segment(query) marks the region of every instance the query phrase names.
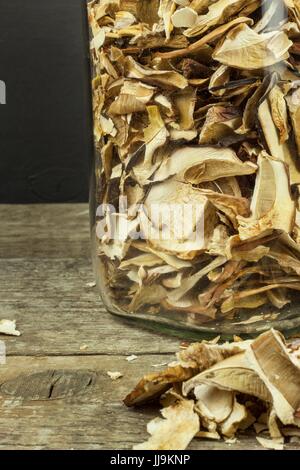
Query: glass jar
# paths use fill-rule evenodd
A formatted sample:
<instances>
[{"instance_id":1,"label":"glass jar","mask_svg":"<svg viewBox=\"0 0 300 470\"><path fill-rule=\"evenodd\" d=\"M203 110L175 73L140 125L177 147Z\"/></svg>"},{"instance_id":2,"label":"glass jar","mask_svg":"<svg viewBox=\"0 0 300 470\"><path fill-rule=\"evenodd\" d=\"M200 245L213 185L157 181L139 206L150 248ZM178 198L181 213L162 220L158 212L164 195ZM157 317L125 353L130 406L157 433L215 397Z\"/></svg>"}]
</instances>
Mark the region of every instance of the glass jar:
<instances>
[{"instance_id":1,"label":"glass jar","mask_svg":"<svg viewBox=\"0 0 300 470\"><path fill-rule=\"evenodd\" d=\"M91 218L95 271L104 304L109 311L122 317L165 331L179 333L182 337L252 335L272 327L290 334L299 330L300 320L299 300L300 280L299 152L300 148L300 2L295 0L248 1L244 0L102 0L89 3L88 12L91 34L92 80L95 147L95 165L91 187Z\"/></svg>"}]
</instances>

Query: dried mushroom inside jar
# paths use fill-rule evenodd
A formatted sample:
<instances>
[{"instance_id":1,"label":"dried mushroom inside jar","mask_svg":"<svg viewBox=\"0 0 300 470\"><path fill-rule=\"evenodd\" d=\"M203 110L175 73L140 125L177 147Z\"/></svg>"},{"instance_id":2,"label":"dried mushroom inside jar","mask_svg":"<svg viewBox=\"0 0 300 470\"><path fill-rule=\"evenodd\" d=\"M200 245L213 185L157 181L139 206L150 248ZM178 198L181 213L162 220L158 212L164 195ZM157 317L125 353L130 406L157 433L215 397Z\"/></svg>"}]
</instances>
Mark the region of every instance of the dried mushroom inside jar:
<instances>
[{"instance_id":1,"label":"dried mushroom inside jar","mask_svg":"<svg viewBox=\"0 0 300 470\"><path fill-rule=\"evenodd\" d=\"M91 34L92 80L95 143L96 147L96 194L97 216L95 220L96 250L101 267L98 271L103 298L109 310L122 315L200 331L241 332L264 331L271 323L284 330L299 327L298 314L300 279L300 2L296 0L180 0L94 0L87 5Z\"/></svg>"}]
</instances>

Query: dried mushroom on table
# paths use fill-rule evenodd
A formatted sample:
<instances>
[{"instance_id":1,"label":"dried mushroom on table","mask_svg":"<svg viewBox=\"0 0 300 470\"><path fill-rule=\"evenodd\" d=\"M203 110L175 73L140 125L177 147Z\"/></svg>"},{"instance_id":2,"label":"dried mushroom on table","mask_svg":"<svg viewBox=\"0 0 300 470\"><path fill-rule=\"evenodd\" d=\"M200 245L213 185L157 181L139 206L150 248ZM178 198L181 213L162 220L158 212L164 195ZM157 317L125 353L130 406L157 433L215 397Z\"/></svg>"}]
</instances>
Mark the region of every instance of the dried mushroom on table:
<instances>
[{"instance_id":1,"label":"dried mushroom on table","mask_svg":"<svg viewBox=\"0 0 300 470\"><path fill-rule=\"evenodd\" d=\"M210 342L205 341L188 345L177 354L176 362L171 363L168 368L163 371L146 375L126 397L124 403L129 407L158 402L163 406L162 415L164 419L156 418L146 426L151 437L146 442L136 445L133 449L172 450L185 449L193 439L223 439L233 444L242 432L255 432L259 443L269 449L283 449L289 438L300 436L300 340L296 339L286 342L283 335L272 329L253 340L241 341L238 337L236 342L218 344L218 338Z\"/></svg>"},{"instance_id":2,"label":"dried mushroom on table","mask_svg":"<svg viewBox=\"0 0 300 470\"><path fill-rule=\"evenodd\" d=\"M272 319L299 298L300 278L300 2L296 0L261 1L233 0L139 0L95 0L89 3L89 22L92 36L94 125L96 146L100 164L97 171L97 205L106 204L110 209L98 216L98 252L106 271L106 288L109 293L111 306L129 314L137 312L180 316L186 313L189 322L200 325L219 320L239 321L238 312L249 312L262 307L272 309L267 314ZM165 206L187 206L191 208L190 218L184 219L179 215L163 219ZM187 404L184 413L191 413Z\"/></svg>"}]
</instances>

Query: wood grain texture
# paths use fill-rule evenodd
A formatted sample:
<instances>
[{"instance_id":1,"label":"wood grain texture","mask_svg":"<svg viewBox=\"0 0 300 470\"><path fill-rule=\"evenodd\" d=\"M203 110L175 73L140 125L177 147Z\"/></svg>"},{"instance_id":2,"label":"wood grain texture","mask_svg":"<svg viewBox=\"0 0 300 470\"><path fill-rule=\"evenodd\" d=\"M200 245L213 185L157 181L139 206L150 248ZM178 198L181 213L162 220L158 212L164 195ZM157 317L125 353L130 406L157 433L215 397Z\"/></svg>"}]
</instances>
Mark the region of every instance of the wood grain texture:
<instances>
[{"instance_id":1,"label":"wood grain texture","mask_svg":"<svg viewBox=\"0 0 300 470\"><path fill-rule=\"evenodd\" d=\"M71 396L60 399L34 401L6 395L1 391L0 404L1 408L0 419L0 449L129 449L135 444L141 442L147 438L146 425L149 420L158 415L158 407L151 406L135 409L128 409L123 405L122 400L129 390L146 370L157 370L150 365L162 362L172 357L152 355L142 356L133 362L127 362L125 356L109 356L72 357L41 357L37 358L23 357L9 357L7 365L1 368L1 378L0 383L11 381L21 375L28 374L28 380L30 384L30 375L46 370L85 370L92 371L97 375L93 385L75 396ZM227 450L238 449L258 449L259 445L253 436L241 436L236 444L228 445L221 441L194 440L189 449L214 450L223 449ZM107 375L108 370L119 371L124 374L123 378L113 382ZM289 444L288 448L292 449L296 447Z\"/></svg>"},{"instance_id":2,"label":"wood grain texture","mask_svg":"<svg viewBox=\"0 0 300 470\"><path fill-rule=\"evenodd\" d=\"M173 360L173 352L178 351L179 340L128 325L106 313L95 288L90 288L85 285L93 280L89 251L88 205L0 206L0 318L16 319L18 328L23 334L19 337L0 337L5 342L7 351L7 365L0 365L0 449L128 449L147 438L146 423L153 417L158 415L158 408L127 409L121 401L144 373L159 370L152 366ZM206 441L193 441L191 449L255 449L260 448L254 437L242 435L236 444L230 446L224 442ZM113 382L107 375L107 371L118 371L124 374L123 378ZM138 360L131 362L126 361L126 355L137 354Z\"/></svg>"}]
</instances>

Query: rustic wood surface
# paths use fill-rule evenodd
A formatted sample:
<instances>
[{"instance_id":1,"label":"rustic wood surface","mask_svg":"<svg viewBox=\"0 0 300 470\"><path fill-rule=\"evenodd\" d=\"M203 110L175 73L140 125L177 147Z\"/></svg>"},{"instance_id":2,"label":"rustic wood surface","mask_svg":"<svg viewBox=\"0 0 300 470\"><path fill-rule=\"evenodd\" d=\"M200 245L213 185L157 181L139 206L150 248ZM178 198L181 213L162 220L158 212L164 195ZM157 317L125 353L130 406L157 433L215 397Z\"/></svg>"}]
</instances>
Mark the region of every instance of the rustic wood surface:
<instances>
[{"instance_id":1,"label":"rustic wood surface","mask_svg":"<svg viewBox=\"0 0 300 470\"><path fill-rule=\"evenodd\" d=\"M0 365L0 449L131 449L133 444L143 441L147 437L146 424L158 411L150 408L134 410L126 408L121 402L128 391L145 372L159 370L152 366L168 362L179 345L179 340L128 325L106 313L95 288L88 287L87 283L93 281L89 249L88 205L82 204L69 205L0 206L0 318L16 319L18 328L23 334L19 337L0 336L0 340L5 341L7 354L6 365ZM259 449L255 437L243 436L233 445L212 441L194 441L190 449ZM121 371L124 377L114 382L107 376L107 371ZM136 354L139 358L132 362L126 361L126 356Z\"/></svg>"}]
</instances>

